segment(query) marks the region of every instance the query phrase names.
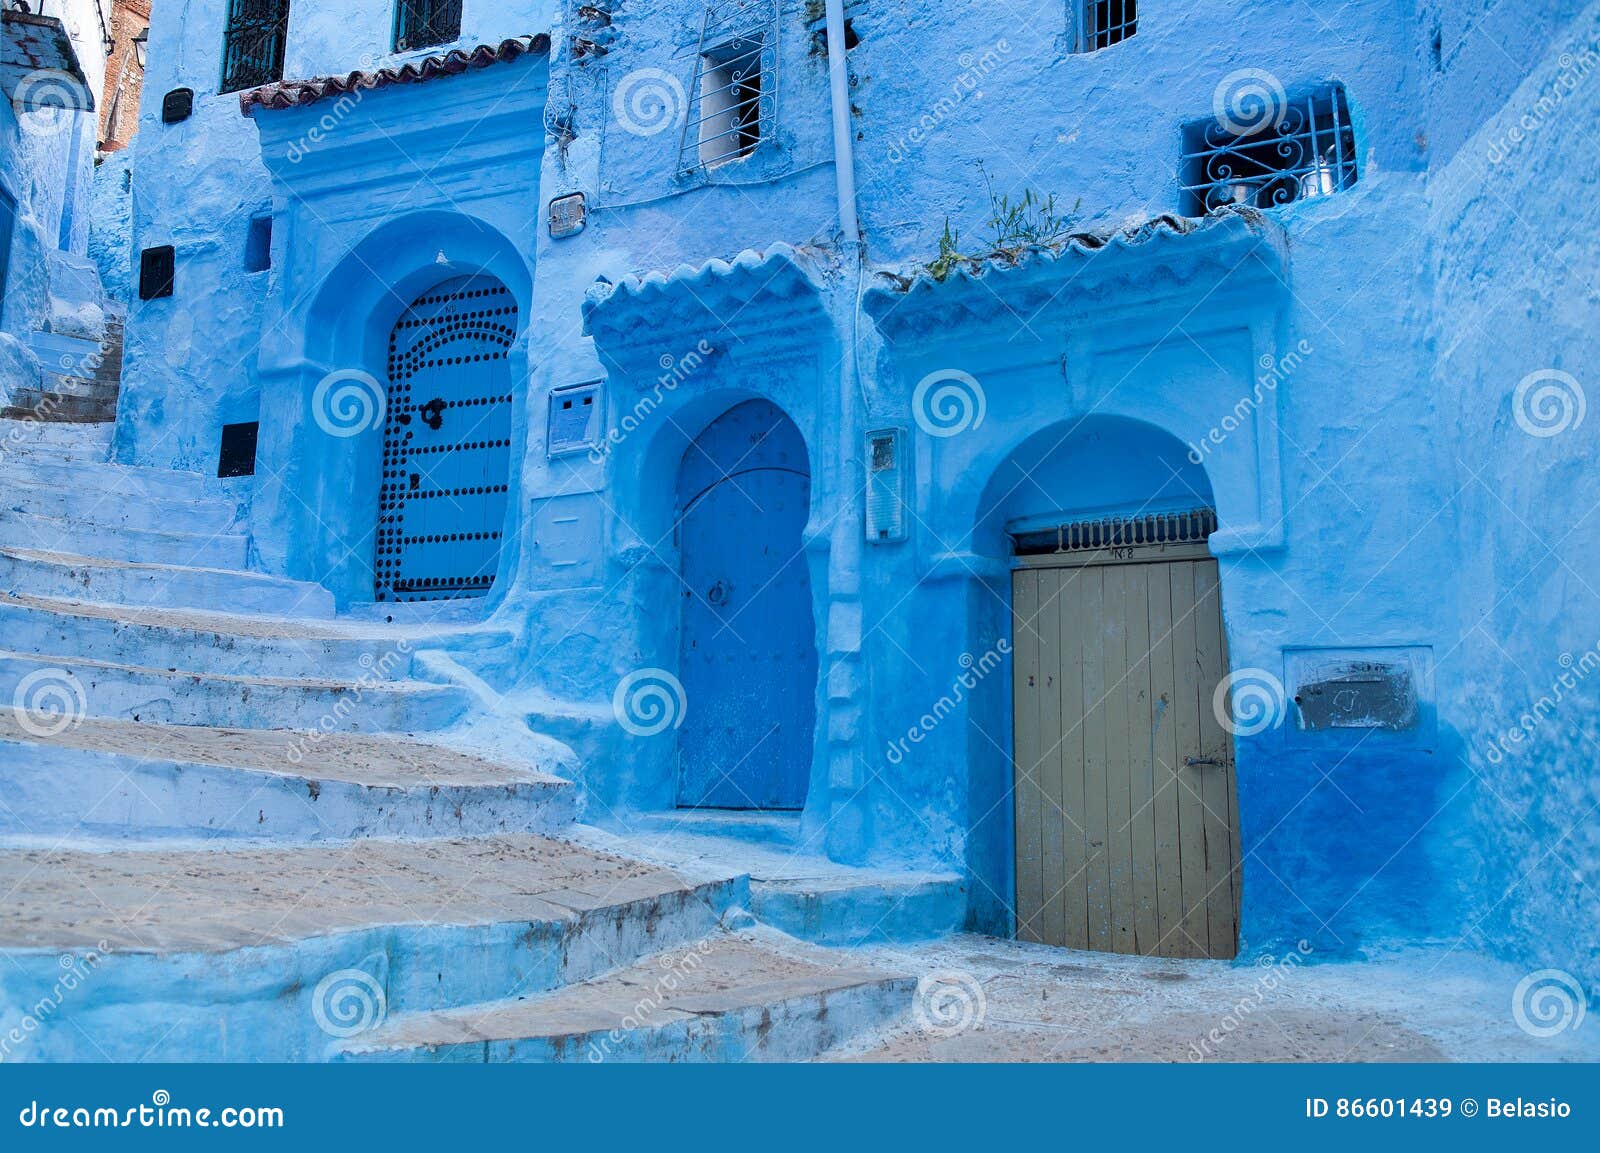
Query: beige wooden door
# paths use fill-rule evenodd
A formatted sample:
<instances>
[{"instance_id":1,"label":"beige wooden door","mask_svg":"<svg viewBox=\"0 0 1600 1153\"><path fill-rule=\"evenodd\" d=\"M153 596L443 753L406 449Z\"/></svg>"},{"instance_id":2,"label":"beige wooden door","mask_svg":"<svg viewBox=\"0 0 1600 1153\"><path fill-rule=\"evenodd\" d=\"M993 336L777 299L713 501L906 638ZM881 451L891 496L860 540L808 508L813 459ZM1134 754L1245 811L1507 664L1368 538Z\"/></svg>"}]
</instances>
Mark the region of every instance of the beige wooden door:
<instances>
[{"instance_id":1,"label":"beige wooden door","mask_svg":"<svg viewBox=\"0 0 1600 1153\"><path fill-rule=\"evenodd\" d=\"M1020 939L1073 948L1158 956L1232 958L1238 949L1239 860L1232 744L1212 705L1227 666L1216 561L1200 553L1190 560L1020 569L1014 577L1016 932Z\"/></svg>"}]
</instances>

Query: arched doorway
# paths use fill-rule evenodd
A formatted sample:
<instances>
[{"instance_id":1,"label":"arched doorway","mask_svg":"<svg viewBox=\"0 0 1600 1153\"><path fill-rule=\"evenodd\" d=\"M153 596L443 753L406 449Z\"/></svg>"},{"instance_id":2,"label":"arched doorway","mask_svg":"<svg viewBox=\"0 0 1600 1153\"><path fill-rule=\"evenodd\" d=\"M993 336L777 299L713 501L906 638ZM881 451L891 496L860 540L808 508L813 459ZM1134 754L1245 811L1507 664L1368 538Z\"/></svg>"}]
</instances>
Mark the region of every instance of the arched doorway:
<instances>
[{"instance_id":1,"label":"arched doorway","mask_svg":"<svg viewBox=\"0 0 1600 1153\"><path fill-rule=\"evenodd\" d=\"M1232 958L1238 949L1240 858L1233 746L1225 724L1227 658L1218 569L1206 543L1217 526L1209 482L1174 439L1133 421L1103 419L1037 438L1021 448L996 478L997 510L1013 555L1015 907L1018 937L1058 946L1144 955Z\"/></svg>"},{"instance_id":2,"label":"arched doorway","mask_svg":"<svg viewBox=\"0 0 1600 1153\"><path fill-rule=\"evenodd\" d=\"M794 423L772 403L755 399L732 408L706 428L684 454L678 476L676 533L681 559L680 674L688 704L679 739L679 807L796 811L804 806L812 759L817 666L809 572L802 543L810 506L810 473L805 443Z\"/></svg>"},{"instance_id":3,"label":"arched doorway","mask_svg":"<svg viewBox=\"0 0 1600 1153\"><path fill-rule=\"evenodd\" d=\"M514 391L507 356L518 335L519 311L515 299L500 280L483 274L447 279L419 295L396 323L389 338L387 400L374 575L376 601L425 601L483 596L492 589L504 534L511 472L511 437Z\"/></svg>"}]
</instances>

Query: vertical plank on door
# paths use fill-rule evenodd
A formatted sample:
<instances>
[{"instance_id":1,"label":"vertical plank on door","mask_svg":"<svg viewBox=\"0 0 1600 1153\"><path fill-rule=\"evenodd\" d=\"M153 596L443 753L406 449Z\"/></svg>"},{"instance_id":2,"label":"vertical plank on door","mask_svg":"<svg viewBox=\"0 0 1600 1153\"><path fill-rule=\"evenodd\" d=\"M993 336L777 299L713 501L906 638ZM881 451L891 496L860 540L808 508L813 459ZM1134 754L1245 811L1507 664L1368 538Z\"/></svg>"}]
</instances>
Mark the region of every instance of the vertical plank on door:
<instances>
[{"instance_id":1,"label":"vertical plank on door","mask_svg":"<svg viewBox=\"0 0 1600 1153\"><path fill-rule=\"evenodd\" d=\"M1014 574L1014 738L1016 767L1014 776L1015 848L1015 899L1016 935L1020 940L1040 942L1037 920L1040 907L1043 863L1040 851L1040 794L1037 785L1040 734L1037 684L1042 651L1037 626L1040 573L1024 570Z\"/></svg>"},{"instance_id":2,"label":"vertical plank on door","mask_svg":"<svg viewBox=\"0 0 1600 1153\"><path fill-rule=\"evenodd\" d=\"M1103 704L1106 737L1107 857L1110 885L1112 951L1132 954L1135 950L1134 909L1134 885L1131 834L1130 779L1134 768L1127 736L1129 728L1129 663L1127 613L1132 571L1129 566L1112 566L1104 569L1105 690Z\"/></svg>"},{"instance_id":3,"label":"vertical plank on door","mask_svg":"<svg viewBox=\"0 0 1600 1153\"><path fill-rule=\"evenodd\" d=\"M1178 956L1207 957L1209 934L1206 906L1205 853L1205 817L1200 770L1186 764L1187 760L1201 756L1202 743L1200 713L1202 687L1196 657L1196 635L1195 562L1174 563L1171 572L1172 606L1174 621L1173 645L1177 677L1175 704L1178 738L1175 764L1179 814L1182 916L1178 937Z\"/></svg>"},{"instance_id":4,"label":"vertical plank on door","mask_svg":"<svg viewBox=\"0 0 1600 1153\"><path fill-rule=\"evenodd\" d=\"M1085 791L1083 820L1087 845L1085 880L1089 947L1099 951L1113 951L1107 821L1107 727L1104 700L1107 684L1107 640L1104 568L1081 570L1084 591L1083 696L1084 773Z\"/></svg>"},{"instance_id":5,"label":"vertical plank on door","mask_svg":"<svg viewBox=\"0 0 1600 1153\"><path fill-rule=\"evenodd\" d=\"M1038 926L1041 940L1060 946L1065 933L1064 890L1068 880L1064 873L1063 764L1062 752L1063 728L1062 687L1063 671L1067 662L1060 646L1064 579L1072 574L1058 570L1042 576L1040 587L1039 631L1041 656L1039 677L1041 818L1042 908Z\"/></svg>"},{"instance_id":6,"label":"vertical plank on door","mask_svg":"<svg viewBox=\"0 0 1600 1153\"><path fill-rule=\"evenodd\" d=\"M1230 812L1229 753L1227 736L1213 700L1224 675L1218 565L1213 560L1195 564L1197 664L1201 674L1201 759L1216 763L1197 770L1204 803L1206 901L1209 941L1208 956L1229 960L1237 953L1233 895L1235 850Z\"/></svg>"},{"instance_id":7,"label":"vertical plank on door","mask_svg":"<svg viewBox=\"0 0 1600 1153\"><path fill-rule=\"evenodd\" d=\"M1179 788L1177 780L1178 719L1171 588L1173 565L1154 567L1150 573L1149 630L1151 641L1151 676L1154 738L1155 778L1153 805L1156 868L1155 881L1159 936L1156 954L1164 956L1182 956L1182 882L1179 823Z\"/></svg>"},{"instance_id":8,"label":"vertical plank on door","mask_svg":"<svg viewBox=\"0 0 1600 1153\"><path fill-rule=\"evenodd\" d=\"M1061 569L1063 582L1060 644L1063 664L1061 692L1062 720L1063 817L1065 852L1063 868L1065 932L1062 944L1069 948L1089 949L1086 873L1089 858L1085 829L1084 700L1083 639L1091 623L1085 615L1085 572Z\"/></svg>"},{"instance_id":9,"label":"vertical plank on door","mask_svg":"<svg viewBox=\"0 0 1600 1153\"><path fill-rule=\"evenodd\" d=\"M1159 938L1157 904L1154 814L1153 810L1155 731L1154 696L1151 683L1152 658L1148 608L1152 575L1159 581L1160 570L1152 566L1137 565L1128 567L1129 582L1125 616L1127 631L1128 673L1128 744L1131 767L1129 786L1135 952L1147 955L1154 955Z\"/></svg>"}]
</instances>

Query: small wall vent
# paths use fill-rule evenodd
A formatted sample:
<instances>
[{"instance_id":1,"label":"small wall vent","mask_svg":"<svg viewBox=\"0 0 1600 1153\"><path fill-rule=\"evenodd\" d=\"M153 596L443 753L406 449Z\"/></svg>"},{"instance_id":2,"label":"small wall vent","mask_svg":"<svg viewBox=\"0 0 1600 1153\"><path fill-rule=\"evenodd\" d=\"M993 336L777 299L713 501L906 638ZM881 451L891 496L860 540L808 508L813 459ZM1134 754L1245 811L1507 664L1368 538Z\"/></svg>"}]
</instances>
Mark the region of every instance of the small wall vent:
<instances>
[{"instance_id":1,"label":"small wall vent","mask_svg":"<svg viewBox=\"0 0 1600 1153\"><path fill-rule=\"evenodd\" d=\"M175 124L186 120L192 116L194 103L194 91L189 88L178 88L167 93L163 98L161 116L163 124Z\"/></svg>"},{"instance_id":2,"label":"small wall vent","mask_svg":"<svg viewBox=\"0 0 1600 1153\"><path fill-rule=\"evenodd\" d=\"M174 296L175 288L175 247L168 245L146 249L141 252L139 294L142 301Z\"/></svg>"}]
</instances>

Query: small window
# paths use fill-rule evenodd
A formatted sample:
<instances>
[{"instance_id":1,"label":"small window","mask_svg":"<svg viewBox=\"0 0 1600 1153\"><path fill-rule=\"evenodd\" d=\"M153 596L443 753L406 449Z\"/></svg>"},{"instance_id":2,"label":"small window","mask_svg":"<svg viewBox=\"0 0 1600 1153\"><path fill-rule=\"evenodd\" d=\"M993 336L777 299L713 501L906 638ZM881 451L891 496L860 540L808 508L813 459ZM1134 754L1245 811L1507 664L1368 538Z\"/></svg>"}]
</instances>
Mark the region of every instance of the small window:
<instances>
[{"instance_id":1,"label":"small window","mask_svg":"<svg viewBox=\"0 0 1600 1153\"><path fill-rule=\"evenodd\" d=\"M271 215L257 215L250 220L246 244L245 261L246 270L253 273L268 270L271 266L272 220Z\"/></svg>"},{"instance_id":2,"label":"small window","mask_svg":"<svg viewBox=\"0 0 1600 1153\"><path fill-rule=\"evenodd\" d=\"M193 112L194 92L189 88L179 88L169 92L164 96L162 104L162 122L166 124L178 123L190 118Z\"/></svg>"},{"instance_id":3,"label":"small window","mask_svg":"<svg viewBox=\"0 0 1600 1153\"><path fill-rule=\"evenodd\" d=\"M1100 50L1119 43L1135 35L1138 29L1137 0L1081 0L1082 7L1079 24L1078 51L1084 53Z\"/></svg>"},{"instance_id":4,"label":"small window","mask_svg":"<svg viewBox=\"0 0 1600 1153\"><path fill-rule=\"evenodd\" d=\"M139 294L142 301L174 296L175 287L175 248L171 246L161 246L143 250L141 254Z\"/></svg>"},{"instance_id":5,"label":"small window","mask_svg":"<svg viewBox=\"0 0 1600 1153\"><path fill-rule=\"evenodd\" d=\"M400 52L452 43L461 37L462 0L397 0L394 36L394 50Z\"/></svg>"},{"instance_id":6,"label":"small window","mask_svg":"<svg viewBox=\"0 0 1600 1153\"><path fill-rule=\"evenodd\" d=\"M224 425L222 431L221 446L219 458L218 478L229 478L255 476L256 468L259 422Z\"/></svg>"},{"instance_id":7,"label":"small window","mask_svg":"<svg viewBox=\"0 0 1600 1153\"><path fill-rule=\"evenodd\" d=\"M1263 88L1259 99L1237 105L1249 115L1223 110L1213 119L1186 126L1182 159L1184 215L1197 217L1227 206L1240 205L1266 209L1353 188L1358 179L1355 136L1343 87L1335 84L1292 100L1270 86Z\"/></svg>"},{"instance_id":8,"label":"small window","mask_svg":"<svg viewBox=\"0 0 1600 1153\"><path fill-rule=\"evenodd\" d=\"M763 35L736 37L702 54L699 81L698 164L707 168L749 156L769 132L773 117L772 70Z\"/></svg>"},{"instance_id":9,"label":"small window","mask_svg":"<svg viewBox=\"0 0 1600 1153\"><path fill-rule=\"evenodd\" d=\"M233 92L276 82L282 79L290 10L290 0L229 0L223 59L222 92Z\"/></svg>"}]
</instances>

